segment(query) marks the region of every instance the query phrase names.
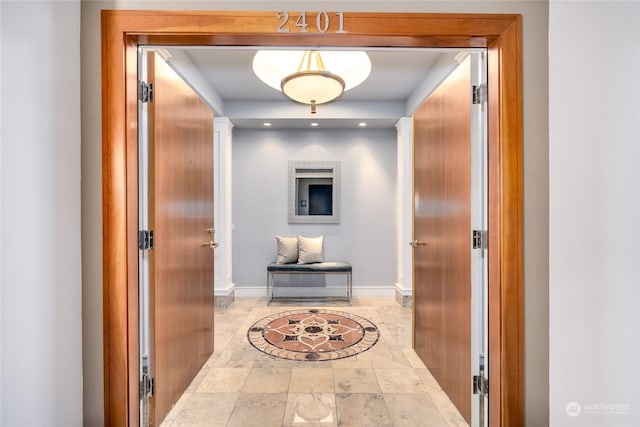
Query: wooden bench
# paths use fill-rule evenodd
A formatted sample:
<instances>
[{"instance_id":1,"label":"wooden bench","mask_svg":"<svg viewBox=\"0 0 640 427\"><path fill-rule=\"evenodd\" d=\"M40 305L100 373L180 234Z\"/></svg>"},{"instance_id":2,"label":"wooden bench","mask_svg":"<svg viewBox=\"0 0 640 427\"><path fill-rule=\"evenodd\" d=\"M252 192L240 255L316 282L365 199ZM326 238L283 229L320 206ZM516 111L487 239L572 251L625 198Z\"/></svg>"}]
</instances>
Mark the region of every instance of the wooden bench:
<instances>
[{"instance_id":1,"label":"wooden bench","mask_svg":"<svg viewBox=\"0 0 640 427\"><path fill-rule=\"evenodd\" d=\"M270 304L275 300L307 300L312 299L316 300L320 299L325 300L329 299L328 297L306 296L284 297L274 297L274 276L281 274L283 275L298 274L341 274L346 275L346 296L330 297L332 299L347 300L351 306L352 294L352 267L350 263L346 262L321 262L323 263L303 264L282 264L272 263L267 266L267 303Z\"/></svg>"}]
</instances>

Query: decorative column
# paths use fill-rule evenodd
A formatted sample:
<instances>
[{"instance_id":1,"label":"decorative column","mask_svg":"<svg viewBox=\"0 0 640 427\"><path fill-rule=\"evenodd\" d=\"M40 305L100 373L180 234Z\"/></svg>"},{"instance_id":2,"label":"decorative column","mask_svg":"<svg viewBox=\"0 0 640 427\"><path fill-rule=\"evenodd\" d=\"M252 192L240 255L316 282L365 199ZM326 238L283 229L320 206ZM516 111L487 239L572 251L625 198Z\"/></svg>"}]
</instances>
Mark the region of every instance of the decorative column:
<instances>
[{"instance_id":1,"label":"decorative column","mask_svg":"<svg viewBox=\"0 0 640 427\"><path fill-rule=\"evenodd\" d=\"M397 189L396 193L397 231L397 281L395 285L395 294L397 302L404 307L412 306L413 282L413 250L408 243L413 240L413 175L412 120L409 116L399 119L395 126L397 130Z\"/></svg>"},{"instance_id":2,"label":"decorative column","mask_svg":"<svg viewBox=\"0 0 640 427\"><path fill-rule=\"evenodd\" d=\"M224 308L229 306L234 301L235 291L232 275L232 153L231 148L233 123L226 117L214 118L214 215L215 241L219 243L214 256L214 271L215 275L214 292L215 306Z\"/></svg>"}]
</instances>

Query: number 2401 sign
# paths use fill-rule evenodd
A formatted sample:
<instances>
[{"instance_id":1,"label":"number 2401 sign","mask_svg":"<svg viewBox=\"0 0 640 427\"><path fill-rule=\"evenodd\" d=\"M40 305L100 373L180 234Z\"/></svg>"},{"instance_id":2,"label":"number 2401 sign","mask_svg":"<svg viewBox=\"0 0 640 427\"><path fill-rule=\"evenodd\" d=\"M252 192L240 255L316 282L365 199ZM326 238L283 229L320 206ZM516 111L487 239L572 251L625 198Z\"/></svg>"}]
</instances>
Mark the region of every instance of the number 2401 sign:
<instances>
[{"instance_id":1,"label":"number 2401 sign","mask_svg":"<svg viewBox=\"0 0 640 427\"><path fill-rule=\"evenodd\" d=\"M294 22L288 12L282 11L278 11L276 14L277 21L281 21L277 31L283 33L289 33L291 29L291 24L293 21L295 29L299 32L304 32L302 33L313 31L313 25L310 29L307 20L307 12L300 12ZM346 33L344 26L344 12L325 12L323 11L316 14L315 25L315 29L320 33L327 33L330 27L332 19L337 19L338 23L338 27L335 33Z\"/></svg>"}]
</instances>

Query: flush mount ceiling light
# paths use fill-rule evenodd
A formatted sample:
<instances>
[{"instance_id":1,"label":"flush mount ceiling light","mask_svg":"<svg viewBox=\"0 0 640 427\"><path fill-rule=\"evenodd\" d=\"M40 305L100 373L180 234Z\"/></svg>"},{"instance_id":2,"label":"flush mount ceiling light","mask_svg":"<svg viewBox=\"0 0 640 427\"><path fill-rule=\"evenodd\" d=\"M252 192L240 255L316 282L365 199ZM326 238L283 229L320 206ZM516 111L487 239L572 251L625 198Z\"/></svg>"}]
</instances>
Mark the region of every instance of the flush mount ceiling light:
<instances>
[{"instance_id":1,"label":"flush mount ceiling light","mask_svg":"<svg viewBox=\"0 0 640 427\"><path fill-rule=\"evenodd\" d=\"M360 84L369 76L371 69L371 63L366 53L361 51L289 51L263 50L257 52L253 60L253 69L255 74L265 83L273 88L281 91L289 98L300 103L311 105L313 114L315 112L315 105L330 102L341 96L343 92Z\"/></svg>"}]
</instances>

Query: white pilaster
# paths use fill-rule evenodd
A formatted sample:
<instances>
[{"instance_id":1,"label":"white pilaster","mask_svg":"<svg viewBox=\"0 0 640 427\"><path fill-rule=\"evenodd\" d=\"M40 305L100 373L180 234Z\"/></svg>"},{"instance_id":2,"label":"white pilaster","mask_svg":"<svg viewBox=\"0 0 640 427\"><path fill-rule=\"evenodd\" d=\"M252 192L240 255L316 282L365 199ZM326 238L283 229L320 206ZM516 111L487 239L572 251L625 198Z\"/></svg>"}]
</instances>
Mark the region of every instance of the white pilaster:
<instances>
[{"instance_id":1,"label":"white pilaster","mask_svg":"<svg viewBox=\"0 0 640 427\"><path fill-rule=\"evenodd\" d=\"M233 301L235 286L232 275L232 153L231 148L233 123L226 117L214 118L214 214L215 240L219 245L215 252L214 261L215 279L214 294L217 306L227 306Z\"/></svg>"},{"instance_id":2,"label":"white pilaster","mask_svg":"<svg viewBox=\"0 0 640 427\"><path fill-rule=\"evenodd\" d=\"M396 124L397 134L397 195L396 199L397 223L397 267L396 298L402 305L411 305L413 281L413 253L409 243L413 238L413 179L412 118L403 116Z\"/></svg>"}]
</instances>

